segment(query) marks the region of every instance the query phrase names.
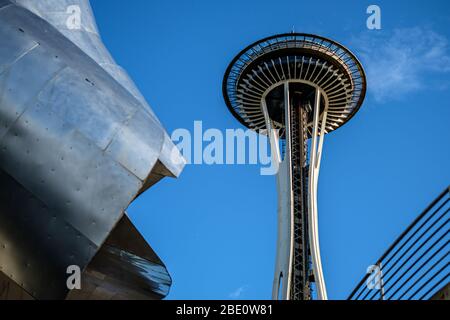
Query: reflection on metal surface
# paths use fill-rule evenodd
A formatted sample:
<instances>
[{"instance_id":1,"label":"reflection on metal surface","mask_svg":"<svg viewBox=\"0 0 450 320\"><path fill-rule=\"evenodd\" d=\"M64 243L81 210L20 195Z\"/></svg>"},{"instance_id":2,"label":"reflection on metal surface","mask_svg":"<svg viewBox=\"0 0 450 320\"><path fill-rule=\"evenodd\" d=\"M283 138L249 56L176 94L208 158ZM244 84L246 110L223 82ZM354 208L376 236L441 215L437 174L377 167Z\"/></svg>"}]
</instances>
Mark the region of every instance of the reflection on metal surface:
<instances>
[{"instance_id":1,"label":"reflection on metal surface","mask_svg":"<svg viewBox=\"0 0 450 320\"><path fill-rule=\"evenodd\" d=\"M125 214L119 223L107 239L104 244L90 263L83 276L81 290L72 290L67 299L159 299L164 297L168 294L171 283L171 279L166 268L162 262L133 225L126 214Z\"/></svg>"},{"instance_id":2,"label":"reflection on metal surface","mask_svg":"<svg viewBox=\"0 0 450 320\"><path fill-rule=\"evenodd\" d=\"M171 281L166 269L162 266L151 262L128 252L111 247L105 246L106 251L109 256L105 261L109 262L109 266L113 266L116 264L121 267L124 266L125 271L132 275L137 275L151 283L152 292L164 296L168 294Z\"/></svg>"},{"instance_id":3,"label":"reflection on metal surface","mask_svg":"<svg viewBox=\"0 0 450 320\"><path fill-rule=\"evenodd\" d=\"M124 211L135 198L165 176L177 177L183 169L184 161L158 120L123 69L117 66L100 39L88 0L49 0L45 1L23 0L0 0L0 191L0 273L3 273L0 286L13 287L16 283L28 295L37 299L63 299L68 296L66 268L70 265L77 265L84 271L83 276L91 279L96 265L102 265L102 259L113 260L116 271L108 269L109 294L85 293L84 298L132 297L139 298L162 298L168 293L170 278L163 264L128 220ZM69 5L76 5L80 8L82 16L80 29L68 29L66 10ZM115 236L117 228L126 225L131 236ZM130 261L141 261L149 272L144 272ZM154 272L156 265L164 275L157 278ZM140 248L130 248L130 243L140 242ZM121 270L126 270L130 279L121 277ZM95 291L103 286L96 281ZM111 252L120 252L120 259ZM135 259L123 259L127 255Z\"/></svg>"}]
</instances>

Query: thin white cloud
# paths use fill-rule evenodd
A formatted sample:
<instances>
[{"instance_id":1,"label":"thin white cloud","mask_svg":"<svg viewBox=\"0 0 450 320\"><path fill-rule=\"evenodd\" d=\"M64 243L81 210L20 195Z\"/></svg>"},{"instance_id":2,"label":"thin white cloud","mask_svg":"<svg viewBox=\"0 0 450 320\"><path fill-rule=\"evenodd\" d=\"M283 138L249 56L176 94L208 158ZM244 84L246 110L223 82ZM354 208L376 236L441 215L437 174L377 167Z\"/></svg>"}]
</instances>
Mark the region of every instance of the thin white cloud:
<instances>
[{"instance_id":1,"label":"thin white cloud","mask_svg":"<svg viewBox=\"0 0 450 320\"><path fill-rule=\"evenodd\" d=\"M237 299L242 295L245 290L246 290L247 286L242 286L236 289L236 290L229 294L229 297L232 299Z\"/></svg>"},{"instance_id":2,"label":"thin white cloud","mask_svg":"<svg viewBox=\"0 0 450 320\"><path fill-rule=\"evenodd\" d=\"M388 99L399 99L412 92L418 90L428 89L432 87L441 88L448 86L448 80L437 81L431 78L450 74L450 51L448 39L428 28L420 27L396 29L389 33L384 32L368 31L353 39L353 43L362 61L367 74L368 82L368 90L379 103Z\"/></svg>"}]
</instances>

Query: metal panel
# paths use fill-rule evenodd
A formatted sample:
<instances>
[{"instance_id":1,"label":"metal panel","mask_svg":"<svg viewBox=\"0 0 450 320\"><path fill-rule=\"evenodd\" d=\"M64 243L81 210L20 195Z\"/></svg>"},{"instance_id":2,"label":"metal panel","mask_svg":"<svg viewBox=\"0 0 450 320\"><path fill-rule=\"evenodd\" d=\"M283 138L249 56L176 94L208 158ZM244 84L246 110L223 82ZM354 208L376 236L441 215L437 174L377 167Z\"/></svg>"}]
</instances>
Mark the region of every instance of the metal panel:
<instances>
[{"instance_id":1,"label":"metal panel","mask_svg":"<svg viewBox=\"0 0 450 320\"><path fill-rule=\"evenodd\" d=\"M148 170L149 165L154 166L158 158L159 153L162 148L162 142L165 134L159 129L157 123L153 121L151 117L145 112L138 110L128 122L122 127L120 131L111 143L107 149L107 153L140 179L144 182L149 174ZM150 141L159 141L157 145L148 143ZM129 145L132 140L134 145Z\"/></svg>"},{"instance_id":2,"label":"metal panel","mask_svg":"<svg viewBox=\"0 0 450 320\"><path fill-rule=\"evenodd\" d=\"M52 59L42 47L38 46L18 60L0 75L0 101L3 101L0 105L0 118L2 122L0 125L0 141L6 133L25 110L36 98L44 85L58 73L65 65L59 61L54 61L54 63L49 63ZM38 72L35 72L33 77L29 77L29 72L37 67L39 63L48 66ZM12 38L10 43L14 43L15 36Z\"/></svg>"},{"instance_id":3,"label":"metal panel","mask_svg":"<svg viewBox=\"0 0 450 320\"><path fill-rule=\"evenodd\" d=\"M23 55L31 49L36 46L37 43L28 36L23 33L20 29L12 27L11 25L2 24L0 27L0 39L2 39L2 46L0 46L0 75L13 63ZM6 10L5 8L2 10Z\"/></svg>"},{"instance_id":4,"label":"metal panel","mask_svg":"<svg viewBox=\"0 0 450 320\"><path fill-rule=\"evenodd\" d=\"M73 264L82 266L86 265L98 248L82 234L61 218L58 213L50 208L4 172L0 171L0 225L0 271L14 281L30 294L39 299L45 299L64 298L67 291L65 287L66 277L66 267Z\"/></svg>"},{"instance_id":5,"label":"metal panel","mask_svg":"<svg viewBox=\"0 0 450 320\"><path fill-rule=\"evenodd\" d=\"M157 118L134 83L125 70L115 63L113 58L105 47L101 40L95 20L88 0L47 0L43 1L27 0L15 0L14 2L30 10L37 15L41 17L58 29L61 33L93 59L102 67L117 81L135 97L145 107L144 111L150 114L155 120L159 122ZM69 29L66 23L68 18L67 9L74 5L79 7L81 11L80 29Z\"/></svg>"},{"instance_id":6,"label":"metal panel","mask_svg":"<svg viewBox=\"0 0 450 320\"><path fill-rule=\"evenodd\" d=\"M95 82L72 68L66 68L50 83L46 87L39 95L38 100L44 105L48 111L53 113L63 120L70 126L74 127L90 140L96 144L102 150L106 149L119 129L136 111L137 107L119 95L115 94L107 84L103 82Z\"/></svg>"}]
</instances>

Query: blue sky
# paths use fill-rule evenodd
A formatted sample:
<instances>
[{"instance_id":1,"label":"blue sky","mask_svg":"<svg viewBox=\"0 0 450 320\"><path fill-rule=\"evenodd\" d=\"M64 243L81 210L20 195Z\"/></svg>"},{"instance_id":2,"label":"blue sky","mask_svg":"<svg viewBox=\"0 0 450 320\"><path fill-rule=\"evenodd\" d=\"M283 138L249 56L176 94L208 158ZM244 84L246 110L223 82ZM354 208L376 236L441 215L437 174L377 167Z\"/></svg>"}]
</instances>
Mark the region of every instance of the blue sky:
<instances>
[{"instance_id":1,"label":"blue sky","mask_svg":"<svg viewBox=\"0 0 450 320\"><path fill-rule=\"evenodd\" d=\"M450 138L450 5L448 1L264 1L206 1L91 0L103 40L119 64L128 71L169 133L178 128L193 129L194 120L202 120L204 128L228 129L241 127L228 111L222 98L221 83L227 65L242 48L263 37L291 31L319 34L333 39L349 47L362 61L368 76L368 95L359 113L346 126L326 136L319 187L319 209L320 237L325 275L330 299L346 298L367 269L414 218L450 183ZM129 209L132 219L166 264L173 278L173 286L167 299L270 299L274 265L276 233L276 188L274 176L261 176L257 165L224 166L189 165L179 179L166 179L155 186L133 203ZM382 17L382 30L366 29L366 8L371 4L380 5Z\"/></svg>"}]
</instances>

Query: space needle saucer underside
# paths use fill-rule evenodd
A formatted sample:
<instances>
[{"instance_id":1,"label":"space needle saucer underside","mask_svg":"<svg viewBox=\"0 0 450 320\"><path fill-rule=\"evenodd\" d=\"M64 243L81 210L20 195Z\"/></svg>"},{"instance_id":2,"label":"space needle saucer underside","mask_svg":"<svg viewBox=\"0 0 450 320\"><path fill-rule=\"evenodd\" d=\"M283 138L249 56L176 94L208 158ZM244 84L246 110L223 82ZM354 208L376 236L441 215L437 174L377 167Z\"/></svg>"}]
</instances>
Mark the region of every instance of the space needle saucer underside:
<instances>
[{"instance_id":1,"label":"space needle saucer underside","mask_svg":"<svg viewBox=\"0 0 450 320\"><path fill-rule=\"evenodd\" d=\"M366 80L363 68L355 56L347 49L334 41L321 37L312 35L292 33L274 36L259 41L244 49L231 63L226 72L223 84L223 90L227 106L236 118L244 125L249 128L257 131L265 129L265 118L260 104L272 90L287 82L292 83L302 83L320 90L325 102L328 114L325 129L327 133L337 129L351 119L361 106L366 90ZM274 121L275 128L280 129L284 127L282 123Z\"/></svg>"}]
</instances>

